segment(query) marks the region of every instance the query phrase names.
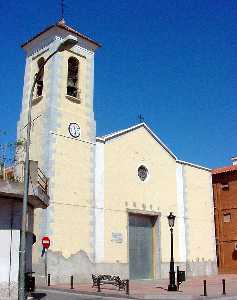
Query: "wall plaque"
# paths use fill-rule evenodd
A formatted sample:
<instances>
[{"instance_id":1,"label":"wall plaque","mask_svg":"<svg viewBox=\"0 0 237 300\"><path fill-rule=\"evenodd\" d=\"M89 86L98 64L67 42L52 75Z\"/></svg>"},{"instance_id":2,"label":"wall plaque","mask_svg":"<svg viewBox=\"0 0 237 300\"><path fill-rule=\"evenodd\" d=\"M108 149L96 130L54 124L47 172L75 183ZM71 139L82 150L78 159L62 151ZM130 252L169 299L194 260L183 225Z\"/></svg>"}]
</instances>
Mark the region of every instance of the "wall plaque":
<instances>
[{"instance_id":1,"label":"wall plaque","mask_svg":"<svg viewBox=\"0 0 237 300\"><path fill-rule=\"evenodd\" d=\"M111 241L115 242L116 243L122 243L123 241L123 237L122 233L112 232L112 237Z\"/></svg>"}]
</instances>

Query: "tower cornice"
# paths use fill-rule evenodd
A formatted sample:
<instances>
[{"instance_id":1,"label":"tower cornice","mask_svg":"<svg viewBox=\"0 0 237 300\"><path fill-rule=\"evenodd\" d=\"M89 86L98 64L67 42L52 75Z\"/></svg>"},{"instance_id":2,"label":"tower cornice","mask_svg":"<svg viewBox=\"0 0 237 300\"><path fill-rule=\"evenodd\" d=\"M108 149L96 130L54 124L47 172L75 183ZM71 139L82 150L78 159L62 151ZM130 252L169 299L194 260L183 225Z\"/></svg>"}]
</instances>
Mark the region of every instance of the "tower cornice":
<instances>
[{"instance_id":1,"label":"tower cornice","mask_svg":"<svg viewBox=\"0 0 237 300\"><path fill-rule=\"evenodd\" d=\"M48 27L39 33L34 36L26 42L20 46L22 47L20 48L24 48L34 40L50 30L54 28L57 28L65 30L70 33L74 34L79 37L93 44L97 47L101 47L101 44L100 44L94 40L79 32L71 27L70 27L65 23L64 19L62 19L55 24Z\"/></svg>"}]
</instances>

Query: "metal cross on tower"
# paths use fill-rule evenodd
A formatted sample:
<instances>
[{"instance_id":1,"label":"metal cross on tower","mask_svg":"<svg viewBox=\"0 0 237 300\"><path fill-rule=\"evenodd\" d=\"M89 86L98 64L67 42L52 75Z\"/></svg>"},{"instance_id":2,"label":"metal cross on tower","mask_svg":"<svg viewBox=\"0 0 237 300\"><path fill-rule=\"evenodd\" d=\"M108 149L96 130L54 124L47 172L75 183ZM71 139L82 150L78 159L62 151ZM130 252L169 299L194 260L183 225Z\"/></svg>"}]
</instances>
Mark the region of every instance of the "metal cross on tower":
<instances>
[{"instance_id":1,"label":"metal cross on tower","mask_svg":"<svg viewBox=\"0 0 237 300\"><path fill-rule=\"evenodd\" d=\"M61 19L64 20L64 0L61 0Z\"/></svg>"},{"instance_id":2,"label":"metal cross on tower","mask_svg":"<svg viewBox=\"0 0 237 300\"><path fill-rule=\"evenodd\" d=\"M138 117L140 123L144 122L144 118L142 114L139 114Z\"/></svg>"}]
</instances>

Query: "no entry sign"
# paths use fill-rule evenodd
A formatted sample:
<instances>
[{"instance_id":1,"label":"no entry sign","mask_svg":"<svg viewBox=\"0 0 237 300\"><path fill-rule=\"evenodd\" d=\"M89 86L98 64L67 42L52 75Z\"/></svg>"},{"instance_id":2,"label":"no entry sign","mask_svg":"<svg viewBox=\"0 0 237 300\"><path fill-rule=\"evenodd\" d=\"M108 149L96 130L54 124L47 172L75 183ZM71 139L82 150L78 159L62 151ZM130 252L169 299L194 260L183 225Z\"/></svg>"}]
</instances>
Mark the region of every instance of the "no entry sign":
<instances>
[{"instance_id":1,"label":"no entry sign","mask_svg":"<svg viewBox=\"0 0 237 300\"><path fill-rule=\"evenodd\" d=\"M42 238L42 244L43 248L48 249L50 246L50 241L49 237L45 236Z\"/></svg>"}]
</instances>

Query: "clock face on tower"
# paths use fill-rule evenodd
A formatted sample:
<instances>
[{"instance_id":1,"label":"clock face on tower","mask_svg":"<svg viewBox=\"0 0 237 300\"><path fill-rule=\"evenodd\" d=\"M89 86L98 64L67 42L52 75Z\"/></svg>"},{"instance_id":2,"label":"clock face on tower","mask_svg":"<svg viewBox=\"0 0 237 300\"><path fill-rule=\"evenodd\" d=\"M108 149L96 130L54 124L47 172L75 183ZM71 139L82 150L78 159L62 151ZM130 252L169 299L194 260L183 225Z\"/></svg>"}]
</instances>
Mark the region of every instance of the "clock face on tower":
<instances>
[{"instance_id":1,"label":"clock face on tower","mask_svg":"<svg viewBox=\"0 0 237 300\"><path fill-rule=\"evenodd\" d=\"M81 133L80 126L76 123L70 123L68 128L69 132L72 137L77 138L80 136L80 131Z\"/></svg>"}]
</instances>

